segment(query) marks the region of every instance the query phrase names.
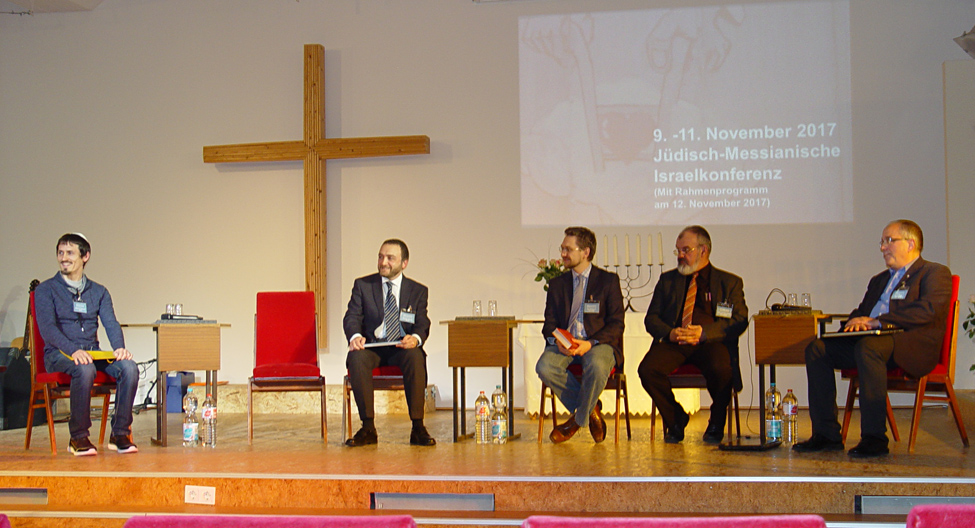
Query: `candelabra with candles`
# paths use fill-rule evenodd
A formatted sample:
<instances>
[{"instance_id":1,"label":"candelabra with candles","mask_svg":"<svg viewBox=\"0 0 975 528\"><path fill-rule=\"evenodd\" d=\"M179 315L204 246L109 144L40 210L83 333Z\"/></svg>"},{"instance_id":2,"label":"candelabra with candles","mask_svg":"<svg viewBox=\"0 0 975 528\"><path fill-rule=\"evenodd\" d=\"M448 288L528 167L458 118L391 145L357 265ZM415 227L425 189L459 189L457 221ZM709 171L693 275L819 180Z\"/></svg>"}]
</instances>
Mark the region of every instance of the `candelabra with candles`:
<instances>
[{"instance_id":1,"label":"candelabra with candles","mask_svg":"<svg viewBox=\"0 0 975 528\"><path fill-rule=\"evenodd\" d=\"M603 268L608 270L612 267L619 277L624 297L625 310L636 312L637 310L633 305L633 300L647 298L652 295L652 290L640 292L651 285L653 277L653 262L652 235L647 235L647 264L641 264L641 236L637 235L635 239L635 249L636 255L635 264L631 264L630 237L626 234L624 239L625 251L625 259L622 265L620 263L618 245L618 238L614 234L613 243L613 262L610 264L609 243L608 236L604 236L603 247ZM662 271L664 264L662 245L662 234L658 232L657 242L659 257L659 264L658 277Z\"/></svg>"}]
</instances>

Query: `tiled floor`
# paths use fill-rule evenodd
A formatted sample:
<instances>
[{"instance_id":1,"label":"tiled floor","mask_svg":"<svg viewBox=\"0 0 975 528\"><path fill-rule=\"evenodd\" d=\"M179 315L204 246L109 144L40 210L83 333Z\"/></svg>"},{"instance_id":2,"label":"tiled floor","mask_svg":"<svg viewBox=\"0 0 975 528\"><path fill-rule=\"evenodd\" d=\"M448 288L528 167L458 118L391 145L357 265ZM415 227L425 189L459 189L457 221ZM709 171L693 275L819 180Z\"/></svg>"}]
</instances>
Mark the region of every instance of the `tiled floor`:
<instances>
[{"instance_id":1,"label":"tiled floor","mask_svg":"<svg viewBox=\"0 0 975 528\"><path fill-rule=\"evenodd\" d=\"M516 412L516 429L523 437L503 446L451 443L452 424L450 411L438 411L427 418L428 428L440 443L431 448L409 446L409 421L404 414L378 417L379 445L353 449L342 446L340 416L329 416L328 445L322 444L315 415L260 415L255 418L255 438L252 446L246 442L246 415L225 413L220 415L218 448L184 448L179 445L180 414L169 414L171 447L153 447L149 440L155 431L154 411L135 416L134 438L141 451L135 455L119 455L102 446L98 457L74 457L67 453L67 424L57 423L58 455L51 457L46 426L35 427L31 450L23 450L24 429L0 432L0 472L111 472L227 475L256 474L293 475L356 475L438 477L611 477L738 477L969 478L975 477L975 466L961 442L950 413L943 406L924 409L916 454L907 454L907 437L911 415L907 409L895 411L903 437L900 443L891 442L892 455L872 461L851 460L844 452L799 455L784 447L767 452L724 452L702 443L700 436L706 426L707 412L692 416L683 445L663 444L658 422L657 441L649 442L650 419L633 419L633 439L614 446L611 422L607 441L596 445L584 429L566 444L536 443L537 423ZM962 393L963 411L970 428L975 422L975 405L972 393ZM756 411L742 415L745 433L757 436L758 416ZM858 438L857 415L847 448L853 446ZM809 422L800 422L800 438L809 436ZM97 420L93 429L97 437Z\"/></svg>"}]
</instances>

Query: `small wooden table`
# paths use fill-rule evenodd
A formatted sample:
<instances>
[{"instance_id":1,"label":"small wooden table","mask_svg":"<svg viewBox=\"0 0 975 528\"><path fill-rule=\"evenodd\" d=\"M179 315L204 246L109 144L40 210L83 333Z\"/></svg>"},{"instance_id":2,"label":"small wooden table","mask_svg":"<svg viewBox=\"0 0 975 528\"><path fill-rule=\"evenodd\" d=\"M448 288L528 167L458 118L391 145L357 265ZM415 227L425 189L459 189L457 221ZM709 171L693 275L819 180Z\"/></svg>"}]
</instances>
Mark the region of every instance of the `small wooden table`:
<instances>
[{"instance_id":1,"label":"small wooden table","mask_svg":"<svg viewBox=\"0 0 975 528\"><path fill-rule=\"evenodd\" d=\"M474 435L466 433L466 367L500 367L502 372L502 387L507 395L508 405L508 439L513 440L521 436L514 433L513 405L513 329L521 323L538 323L543 321L529 320L518 320L513 317L468 317L439 322L448 326L448 366L453 369L453 436L454 442L470 438ZM458 368L460 372L460 392L458 401Z\"/></svg>"},{"instance_id":2,"label":"small wooden table","mask_svg":"<svg viewBox=\"0 0 975 528\"><path fill-rule=\"evenodd\" d=\"M166 395L167 391L166 376L169 371L185 370L190 371L199 370L206 371L206 392L212 395L216 403L217 372L220 367L220 328L231 326L226 323L217 323L175 322L173 323L151 323L123 324L122 327L139 328L151 328L156 332L157 372L156 388L157 402L156 411L157 437L151 439L152 445L167 446L167 430Z\"/></svg>"}]
</instances>

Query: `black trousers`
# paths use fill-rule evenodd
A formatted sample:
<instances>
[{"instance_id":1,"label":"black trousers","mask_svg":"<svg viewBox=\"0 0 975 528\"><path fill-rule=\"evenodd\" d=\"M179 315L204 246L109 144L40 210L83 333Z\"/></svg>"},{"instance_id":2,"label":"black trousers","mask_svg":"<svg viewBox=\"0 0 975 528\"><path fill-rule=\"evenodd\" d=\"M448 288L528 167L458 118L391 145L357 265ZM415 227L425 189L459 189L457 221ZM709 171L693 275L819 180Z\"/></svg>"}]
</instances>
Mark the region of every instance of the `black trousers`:
<instances>
[{"instance_id":1,"label":"black trousers","mask_svg":"<svg viewBox=\"0 0 975 528\"><path fill-rule=\"evenodd\" d=\"M374 390L372 376L373 369L382 366L397 366L402 370L404 377L405 396L411 419L424 419L424 393L427 382L426 358L421 348L405 349L393 347L378 347L361 350L348 351L347 361L350 383L359 412L360 418L374 418Z\"/></svg>"},{"instance_id":2,"label":"black trousers","mask_svg":"<svg viewBox=\"0 0 975 528\"><path fill-rule=\"evenodd\" d=\"M676 417L685 412L675 398L668 375L686 362L694 365L703 373L712 402L709 424L723 427L726 422L727 410L731 397L733 372L730 353L724 343L717 342L694 345L680 345L668 342L655 341L641 362L638 371L642 385L656 404L666 428L674 424Z\"/></svg>"},{"instance_id":3,"label":"black trousers","mask_svg":"<svg viewBox=\"0 0 975 528\"><path fill-rule=\"evenodd\" d=\"M886 438L887 369L895 366L892 360L894 339L889 336L843 337L815 340L805 348L806 369L810 414L813 434L818 434L834 441L841 441L841 427L837 418L835 369L857 369L859 380L859 396L861 415L861 437Z\"/></svg>"}]
</instances>

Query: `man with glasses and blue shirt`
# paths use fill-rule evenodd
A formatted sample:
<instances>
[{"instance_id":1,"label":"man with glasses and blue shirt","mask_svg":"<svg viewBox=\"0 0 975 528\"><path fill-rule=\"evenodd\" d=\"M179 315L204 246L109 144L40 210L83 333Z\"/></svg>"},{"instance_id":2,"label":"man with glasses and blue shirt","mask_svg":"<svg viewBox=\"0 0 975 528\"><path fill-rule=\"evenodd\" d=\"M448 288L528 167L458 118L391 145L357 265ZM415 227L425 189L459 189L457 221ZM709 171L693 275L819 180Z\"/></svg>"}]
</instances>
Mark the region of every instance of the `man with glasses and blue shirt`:
<instances>
[{"instance_id":1,"label":"man with glasses and blue shirt","mask_svg":"<svg viewBox=\"0 0 975 528\"><path fill-rule=\"evenodd\" d=\"M623 360L622 338L625 324L623 298L618 274L593 266L591 262L596 250L596 235L586 227L570 227L565 229L560 251L564 266L568 271L550 281L547 295L543 332L547 345L536 365L536 371L540 378L571 413L567 421L555 427L550 435L552 442L561 443L571 438L581 428L587 426L595 442L602 442L606 435L606 424L602 416L599 398L614 367L622 368ZM568 348L552 335L557 330L565 330L571 334L571 344ZM572 364L579 364L583 367L581 381L566 369Z\"/></svg>"},{"instance_id":2,"label":"man with glasses and blue shirt","mask_svg":"<svg viewBox=\"0 0 975 528\"><path fill-rule=\"evenodd\" d=\"M951 272L946 266L922 259L923 233L916 222L902 219L889 223L882 232L880 249L888 269L873 277L859 306L851 313L842 331L903 330L896 333L814 340L805 350L805 355L812 434L809 440L793 445L793 451L802 452L844 450L837 414L835 369L858 369L860 388L861 442L848 452L849 456L859 458L883 456L889 452L886 430L887 368L900 367L913 377L921 377L931 372L938 362L948 316L952 285Z\"/></svg>"},{"instance_id":3,"label":"man with glasses and blue shirt","mask_svg":"<svg viewBox=\"0 0 975 528\"><path fill-rule=\"evenodd\" d=\"M728 407L732 396L732 389L741 390L742 383L737 365L739 337L748 326L748 316L741 277L714 267L710 264L711 237L705 228L696 225L685 227L677 238L675 254L678 258L677 268L663 273L657 282L645 320L646 329L655 340L637 370L642 384L656 404L665 426L665 443L680 443L684 438L684 430L690 418L675 397L668 375L685 363L694 364L704 376L712 402L708 426L703 436L704 443L715 444L722 442Z\"/></svg>"}]
</instances>

